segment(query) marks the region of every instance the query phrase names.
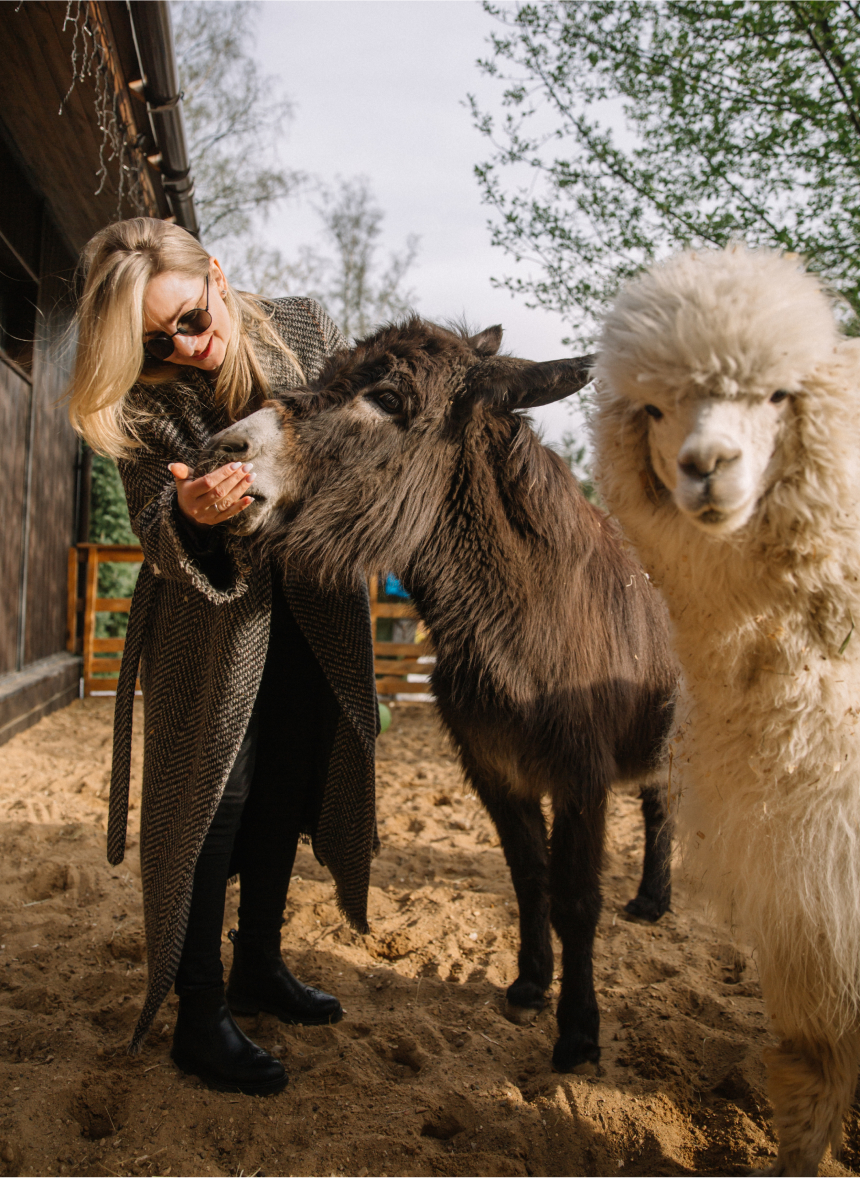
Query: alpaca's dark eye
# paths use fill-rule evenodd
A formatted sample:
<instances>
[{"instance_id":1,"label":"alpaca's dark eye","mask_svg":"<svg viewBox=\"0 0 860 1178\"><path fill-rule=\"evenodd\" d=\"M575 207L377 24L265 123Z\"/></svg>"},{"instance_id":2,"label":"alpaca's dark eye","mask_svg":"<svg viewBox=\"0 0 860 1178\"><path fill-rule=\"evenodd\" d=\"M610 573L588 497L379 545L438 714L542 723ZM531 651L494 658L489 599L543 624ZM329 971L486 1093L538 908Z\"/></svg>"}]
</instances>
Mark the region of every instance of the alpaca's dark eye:
<instances>
[{"instance_id":1,"label":"alpaca's dark eye","mask_svg":"<svg viewBox=\"0 0 860 1178\"><path fill-rule=\"evenodd\" d=\"M789 392L785 390L778 390L772 394L770 398L770 403L777 404L783 401L790 396Z\"/></svg>"},{"instance_id":2,"label":"alpaca's dark eye","mask_svg":"<svg viewBox=\"0 0 860 1178\"><path fill-rule=\"evenodd\" d=\"M645 405L645 412L654 419L659 420L663 418L663 412L656 406L651 404Z\"/></svg>"}]
</instances>

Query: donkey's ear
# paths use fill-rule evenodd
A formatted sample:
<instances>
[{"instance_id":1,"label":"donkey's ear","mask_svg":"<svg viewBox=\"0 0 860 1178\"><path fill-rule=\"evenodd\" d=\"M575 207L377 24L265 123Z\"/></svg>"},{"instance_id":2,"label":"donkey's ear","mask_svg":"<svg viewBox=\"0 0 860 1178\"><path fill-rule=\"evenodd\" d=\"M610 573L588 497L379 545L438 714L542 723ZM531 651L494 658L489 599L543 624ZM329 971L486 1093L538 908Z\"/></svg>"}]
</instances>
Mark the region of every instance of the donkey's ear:
<instances>
[{"instance_id":1,"label":"donkey's ear","mask_svg":"<svg viewBox=\"0 0 860 1178\"><path fill-rule=\"evenodd\" d=\"M502 341L503 330L501 325L494 325L468 338L467 342L478 355L485 357L493 356L497 353Z\"/></svg>"},{"instance_id":2,"label":"donkey's ear","mask_svg":"<svg viewBox=\"0 0 860 1178\"><path fill-rule=\"evenodd\" d=\"M529 409L556 402L581 390L591 380L591 370L597 358L594 354L581 357L537 363L507 358L492 359L478 364L471 369L467 378L467 393L474 399L504 409Z\"/></svg>"}]
</instances>

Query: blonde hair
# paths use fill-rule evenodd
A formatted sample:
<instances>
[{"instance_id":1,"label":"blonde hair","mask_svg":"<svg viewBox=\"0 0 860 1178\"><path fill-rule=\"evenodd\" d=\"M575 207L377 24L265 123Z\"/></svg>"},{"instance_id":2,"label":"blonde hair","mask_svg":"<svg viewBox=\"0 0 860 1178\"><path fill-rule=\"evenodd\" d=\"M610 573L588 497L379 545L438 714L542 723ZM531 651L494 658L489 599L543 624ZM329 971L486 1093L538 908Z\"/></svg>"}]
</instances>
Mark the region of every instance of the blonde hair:
<instances>
[{"instance_id":1,"label":"blonde hair","mask_svg":"<svg viewBox=\"0 0 860 1178\"><path fill-rule=\"evenodd\" d=\"M149 281L160 273L170 272L203 278L210 272L210 254L183 228L157 219L141 217L111 224L98 232L84 248L80 265L83 287L75 322L78 336L75 368L67 396L71 424L94 451L117 458L126 456L140 444L138 433L147 416L128 395L136 384L160 384L183 379L183 367L169 363L144 366L144 298ZM301 371L300 363L270 323L271 315L259 298L233 288L225 280L225 303L233 327L214 389L215 402L224 406L231 421L236 421L253 397L269 395L269 383L253 344L282 353Z\"/></svg>"}]
</instances>

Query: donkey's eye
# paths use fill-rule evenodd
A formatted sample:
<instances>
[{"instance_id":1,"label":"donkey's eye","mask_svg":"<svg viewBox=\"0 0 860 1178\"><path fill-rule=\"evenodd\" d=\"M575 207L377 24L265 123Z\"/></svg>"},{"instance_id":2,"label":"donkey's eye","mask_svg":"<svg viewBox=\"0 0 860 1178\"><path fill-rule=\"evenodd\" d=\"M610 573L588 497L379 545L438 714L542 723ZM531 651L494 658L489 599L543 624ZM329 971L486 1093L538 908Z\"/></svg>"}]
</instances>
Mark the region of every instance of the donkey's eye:
<instances>
[{"instance_id":1,"label":"donkey's eye","mask_svg":"<svg viewBox=\"0 0 860 1178\"><path fill-rule=\"evenodd\" d=\"M787 399L791 394L785 390L777 390L770 396L770 403L777 404Z\"/></svg>"},{"instance_id":2,"label":"donkey's eye","mask_svg":"<svg viewBox=\"0 0 860 1178\"><path fill-rule=\"evenodd\" d=\"M646 414L659 421L663 417L663 413L656 405L648 404L644 406Z\"/></svg>"},{"instance_id":3,"label":"donkey's eye","mask_svg":"<svg viewBox=\"0 0 860 1178\"><path fill-rule=\"evenodd\" d=\"M387 390L375 392L371 398L387 413L393 415L401 413L403 408L403 400L399 393Z\"/></svg>"}]
</instances>

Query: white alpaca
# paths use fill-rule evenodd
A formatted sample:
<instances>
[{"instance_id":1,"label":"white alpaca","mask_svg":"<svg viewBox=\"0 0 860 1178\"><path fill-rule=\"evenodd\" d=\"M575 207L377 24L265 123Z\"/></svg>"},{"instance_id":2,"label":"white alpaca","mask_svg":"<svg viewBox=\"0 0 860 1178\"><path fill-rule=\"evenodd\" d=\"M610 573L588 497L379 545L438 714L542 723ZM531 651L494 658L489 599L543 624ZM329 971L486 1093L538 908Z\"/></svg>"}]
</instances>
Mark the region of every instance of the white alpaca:
<instances>
[{"instance_id":1,"label":"white alpaca","mask_svg":"<svg viewBox=\"0 0 860 1178\"><path fill-rule=\"evenodd\" d=\"M673 781L681 788L676 817L689 871L732 926L753 943L772 1029L781 1041L766 1056L779 1145L773 1174L814 1175L828 1144L838 1151L843 1114L853 1097L860 1051L860 448L860 344L842 337L819 281L788 256L740 247L686 253L647 273L624 290L606 319L597 369L596 464L602 493L668 603L684 679L674 746Z\"/></svg>"}]
</instances>

